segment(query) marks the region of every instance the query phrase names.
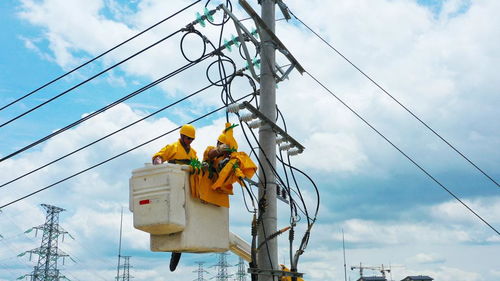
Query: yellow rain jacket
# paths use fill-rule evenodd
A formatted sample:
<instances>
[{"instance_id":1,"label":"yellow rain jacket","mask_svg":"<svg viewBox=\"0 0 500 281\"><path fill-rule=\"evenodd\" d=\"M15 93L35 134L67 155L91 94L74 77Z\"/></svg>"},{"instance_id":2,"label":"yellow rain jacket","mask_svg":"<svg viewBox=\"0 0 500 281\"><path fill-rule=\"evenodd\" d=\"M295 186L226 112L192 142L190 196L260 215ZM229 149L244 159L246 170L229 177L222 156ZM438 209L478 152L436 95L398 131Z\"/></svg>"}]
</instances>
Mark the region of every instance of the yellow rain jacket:
<instances>
[{"instance_id":1,"label":"yellow rain jacket","mask_svg":"<svg viewBox=\"0 0 500 281\"><path fill-rule=\"evenodd\" d=\"M167 162L177 164L189 164L191 159L197 159L196 151L191 147L188 153L178 139L177 141L162 148L160 151L153 155L152 160L159 155L163 161L163 162Z\"/></svg>"},{"instance_id":2,"label":"yellow rain jacket","mask_svg":"<svg viewBox=\"0 0 500 281\"><path fill-rule=\"evenodd\" d=\"M242 185L241 179L246 178L251 178L256 173L257 167L247 154L243 152L233 152L230 156L230 160L219 173L218 178L212 185L211 188L216 191L232 195L233 194L232 187L232 183L237 182Z\"/></svg>"},{"instance_id":3,"label":"yellow rain jacket","mask_svg":"<svg viewBox=\"0 0 500 281\"><path fill-rule=\"evenodd\" d=\"M226 123L225 129L218 139L222 143L226 144L233 150L230 154L228 163L219 171L218 169L220 161L224 160L224 156L220 156L213 159L208 159L208 152L216 147L212 146L207 147L204 153L204 161L207 165L203 166L200 170L195 171L195 173L190 176L191 192L192 196L200 199L205 202L213 204L218 206L229 207L229 195L233 195L233 189L232 184L235 182L242 184L242 178L250 178L255 174L257 167L246 153L235 151L239 147L233 136L233 131L230 123Z\"/></svg>"}]
</instances>

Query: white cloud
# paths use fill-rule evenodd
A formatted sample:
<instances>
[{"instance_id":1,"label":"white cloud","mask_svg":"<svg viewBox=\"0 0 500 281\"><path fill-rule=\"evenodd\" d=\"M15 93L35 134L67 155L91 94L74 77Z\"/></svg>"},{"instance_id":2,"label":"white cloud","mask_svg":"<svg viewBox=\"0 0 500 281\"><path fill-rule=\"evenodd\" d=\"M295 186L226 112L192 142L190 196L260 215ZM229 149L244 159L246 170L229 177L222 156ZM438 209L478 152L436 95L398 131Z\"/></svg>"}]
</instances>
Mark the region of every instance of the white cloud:
<instances>
[{"instance_id":1,"label":"white cloud","mask_svg":"<svg viewBox=\"0 0 500 281\"><path fill-rule=\"evenodd\" d=\"M308 168L312 168L322 171L328 172L332 170L340 172L358 172L366 162L367 158L356 138L353 135L320 133L319 132L311 135L304 144L308 149L304 156L297 159L297 163L303 165ZM318 161L318 159L323 159L322 161ZM328 155L328 157L323 156Z\"/></svg>"},{"instance_id":2,"label":"white cloud","mask_svg":"<svg viewBox=\"0 0 500 281\"><path fill-rule=\"evenodd\" d=\"M431 210L431 215L441 220L461 224L480 222L478 218L470 212L461 204L457 201L450 201L434 206ZM499 221L500 210L499 197L485 197L471 200L463 200L469 207L491 224L496 225Z\"/></svg>"},{"instance_id":3,"label":"white cloud","mask_svg":"<svg viewBox=\"0 0 500 281\"><path fill-rule=\"evenodd\" d=\"M418 253L418 254L413 257L415 258L413 258L415 262L420 263L426 264L429 263L442 263L446 261L441 257L438 255L434 254Z\"/></svg>"}]
</instances>

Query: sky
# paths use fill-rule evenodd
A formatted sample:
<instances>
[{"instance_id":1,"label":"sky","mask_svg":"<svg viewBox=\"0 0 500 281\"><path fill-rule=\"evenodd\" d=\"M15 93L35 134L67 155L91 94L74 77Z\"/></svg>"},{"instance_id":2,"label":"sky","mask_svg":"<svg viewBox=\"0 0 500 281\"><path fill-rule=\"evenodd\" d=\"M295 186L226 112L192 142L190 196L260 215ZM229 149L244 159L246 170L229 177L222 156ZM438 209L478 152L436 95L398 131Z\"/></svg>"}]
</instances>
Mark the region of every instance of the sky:
<instances>
[{"instance_id":1,"label":"sky","mask_svg":"<svg viewBox=\"0 0 500 281\"><path fill-rule=\"evenodd\" d=\"M380 87L406 107L495 181L500 182L500 81L496 70L500 60L500 2L493 0L367 0L308 1L286 0L290 10L379 85L373 83L295 19L276 21L276 34L305 70L324 84L327 88L485 221L481 220L306 74L295 71L277 87L277 105L285 120L288 133L306 148L302 154L292 157L293 165L314 179L320 193L319 213L308 246L300 260L299 269L308 281L344 279L342 230L345 238L346 279L357 280L360 272L350 266L392 267L389 279L400 280L409 275L427 275L437 280L492 280L500 278L500 235L492 229L500 230L500 188L390 98ZM149 235L133 228L133 215L128 209L128 180L133 169L140 168L163 146L178 139L175 131L91 170L3 208L0 215L0 281L13 280L32 271L38 257L19 254L40 246L41 234L23 232L45 222L45 211L39 204L50 204L66 209L59 214L60 225L75 238L59 241L59 248L73 258L58 267L70 280L112 280L116 274L121 209L123 213L122 255L130 255L131 274L137 280L173 280L188 281L196 279L197 261L204 261L207 271L214 276L217 257L213 254L184 254L176 272L168 271L169 253L152 253L149 248ZM7 104L102 53L193 2L188 1L44 0L0 1L0 49L0 107ZM0 127L0 156L4 157L186 65L180 49L182 34L177 34L47 104ZM0 184L5 183L127 125L210 84L206 77L217 80L217 69L209 66L217 58L211 57L173 77L50 139L1 162ZM10 184L0 187L0 207L150 140L223 105L219 87L211 87L199 94L58 162ZM208 2L202 1L134 40L0 112L2 124L82 82L192 22ZM196 122L197 137L193 144L200 157L207 145L213 145L225 122L227 115L222 111ZM236 186L229 213L231 230L249 241L251 216L246 210L242 190ZM198 37L190 35L183 41L182 48L188 58L196 58L202 53L203 45ZM300 176L298 182L310 212L316 206L316 196L311 184ZM242 97L253 90L244 78L236 78L231 90L234 98ZM197 29L214 44L218 44L220 27L198 25ZM289 225L288 205L278 202L278 228ZM287 234L279 237L279 261L288 264ZM233 59L238 70L246 65L234 49L223 51ZM242 151L250 151L241 129L237 128L235 133ZM233 23L224 25L223 39L235 34ZM248 16L233 0L234 14L242 20ZM276 55L279 66L289 64L282 55ZM229 264L237 264L237 256L229 255ZM258 1L250 0L250 4L260 13ZM250 30L254 26L249 19L244 22ZM209 9L221 1L208 1ZM235 115L229 115L231 123L237 122ZM367 276L380 272L365 270ZM283 17L276 8L277 20ZM304 229L304 219L297 228Z\"/></svg>"}]
</instances>

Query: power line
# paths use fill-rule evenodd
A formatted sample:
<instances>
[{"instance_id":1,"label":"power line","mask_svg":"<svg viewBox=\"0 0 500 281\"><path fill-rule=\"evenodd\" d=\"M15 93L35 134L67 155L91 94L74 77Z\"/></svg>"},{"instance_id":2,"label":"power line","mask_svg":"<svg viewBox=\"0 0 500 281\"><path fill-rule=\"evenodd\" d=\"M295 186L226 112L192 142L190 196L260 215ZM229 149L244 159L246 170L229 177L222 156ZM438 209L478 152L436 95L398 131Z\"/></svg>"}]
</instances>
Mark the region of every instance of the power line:
<instances>
[{"instance_id":1,"label":"power line","mask_svg":"<svg viewBox=\"0 0 500 281\"><path fill-rule=\"evenodd\" d=\"M22 117L43 106L64 95L82 85L90 81L108 71L135 57L140 54L153 47L166 40L183 31L183 29L179 29L145 48L121 61L92 76L72 87L43 102L40 104L26 111L7 121L1 124L0 128Z\"/></svg>"},{"instance_id":2,"label":"power line","mask_svg":"<svg viewBox=\"0 0 500 281\"><path fill-rule=\"evenodd\" d=\"M0 111L16 103L46 87L63 78L79 69L88 64L98 59L112 51L134 39L157 26L175 16L186 10L194 5L202 0L198 0L185 7L166 18L158 22L153 25L122 42L108 50L93 58L60 76L50 81L36 89L17 99L1 107Z\"/></svg>"},{"instance_id":3,"label":"power line","mask_svg":"<svg viewBox=\"0 0 500 281\"><path fill-rule=\"evenodd\" d=\"M191 62L160 78L125 96L109 104L98 110L93 112L78 120L48 135L18 150L0 159L0 163L18 154L43 142L69 129L90 119L122 102L127 100L157 85L186 70L191 67L213 55L217 51L207 54L197 62Z\"/></svg>"},{"instance_id":4,"label":"power line","mask_svg":"<svg viewBox=\"0 0 500 281\"><path fill-rule=\"evenodd\" d=\"M194 92L187 96L157 110L131 123L100 138L71 152L60 157L29 172L28 172L0 185L0 188L12 183L33 173L46 167L63 159L76 153L109 137L130 127L138 123L171 107L196 95L209 88L213 86L213 84L204 87L199 90Z\"/></svg>"},{"instance_id":5,"label":"power line","mask_svg":"<svg viewBox=\"0 0 500 281\"><path fill-rule=\"evenodd\" d=\"M436 183L453 197L471 212L484 223L499 235L500 235L500 232L496 229L466 204L447 188L439 181L426 170L410 157L384 135L374 127L353 109L316 78L308 72L306 72L308 75L310 77L324 89L327 91L336 99L360 119L374 131L398 151Z\"/></svg>"},{"instance_id":6,"label":"power line","mask_svg":"<svg viewBox=\"0 0 500 281\"><path fill-rule=\"evenodd\" d=\"M178 130L181 127L179 126L167 132L145 142L125 151L105 160L85 169L78 172L74 174L60 180L54 183L39 189L33 192L12 201L1 206L0 205L0 210L19 201L23 200L36 194L52 187L67 180L93 169L128 153L134 150L152 142L162 137ZM198 121L225 108L227 106L222 106L187 123L193 123ZM254 92L238 99L238 101L242 100L252 95L257 94Z\"/></svg>"},{"instance_id":7,"label":"power line","mask_svg":"<svg viewBox=\"0 0 500 281\"><path fill-rule=\"evenodd\" d=\"M346 57L339 51L324 39L316 32L295 15L293 12L289 11L292 15L310 31L314 34L327 45L357 70L387 95L417 120L435 135L444 142L457 153L474 167L485 176L498 187L500 187L499 183L496 181L461 152L445 139L437 132L404 105L375 81L368 75L364 72L350 60Z\"/></svg>"}]
</instances>

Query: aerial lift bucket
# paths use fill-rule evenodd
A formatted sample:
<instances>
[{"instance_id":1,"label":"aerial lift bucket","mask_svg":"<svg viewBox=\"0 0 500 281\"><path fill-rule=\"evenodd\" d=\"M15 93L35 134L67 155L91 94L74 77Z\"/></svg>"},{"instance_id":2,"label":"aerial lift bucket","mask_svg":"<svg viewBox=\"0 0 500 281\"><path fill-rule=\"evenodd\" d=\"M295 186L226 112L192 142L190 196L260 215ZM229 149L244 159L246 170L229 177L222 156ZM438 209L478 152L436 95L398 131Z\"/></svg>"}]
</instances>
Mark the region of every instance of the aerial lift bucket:
<instances>
[{"instance_id":1,"label":"aerial lift bucket","mask_svg":"<svg viewBox=\"0 0 500 281\"><path fill-rule=\"evenodd\" d=\"M191 197L189 183L189 166L164 163L160 165L145 164L143 168L133 170L129 183L130 194L129 209L133 212L134 228L150 233L150 247L153 252L187 252L194 253L223 252L230 250L250 262L250 246L242 239L229 231L229 209L205 203L198 199Z\"/></svg>"}]
</instances>

